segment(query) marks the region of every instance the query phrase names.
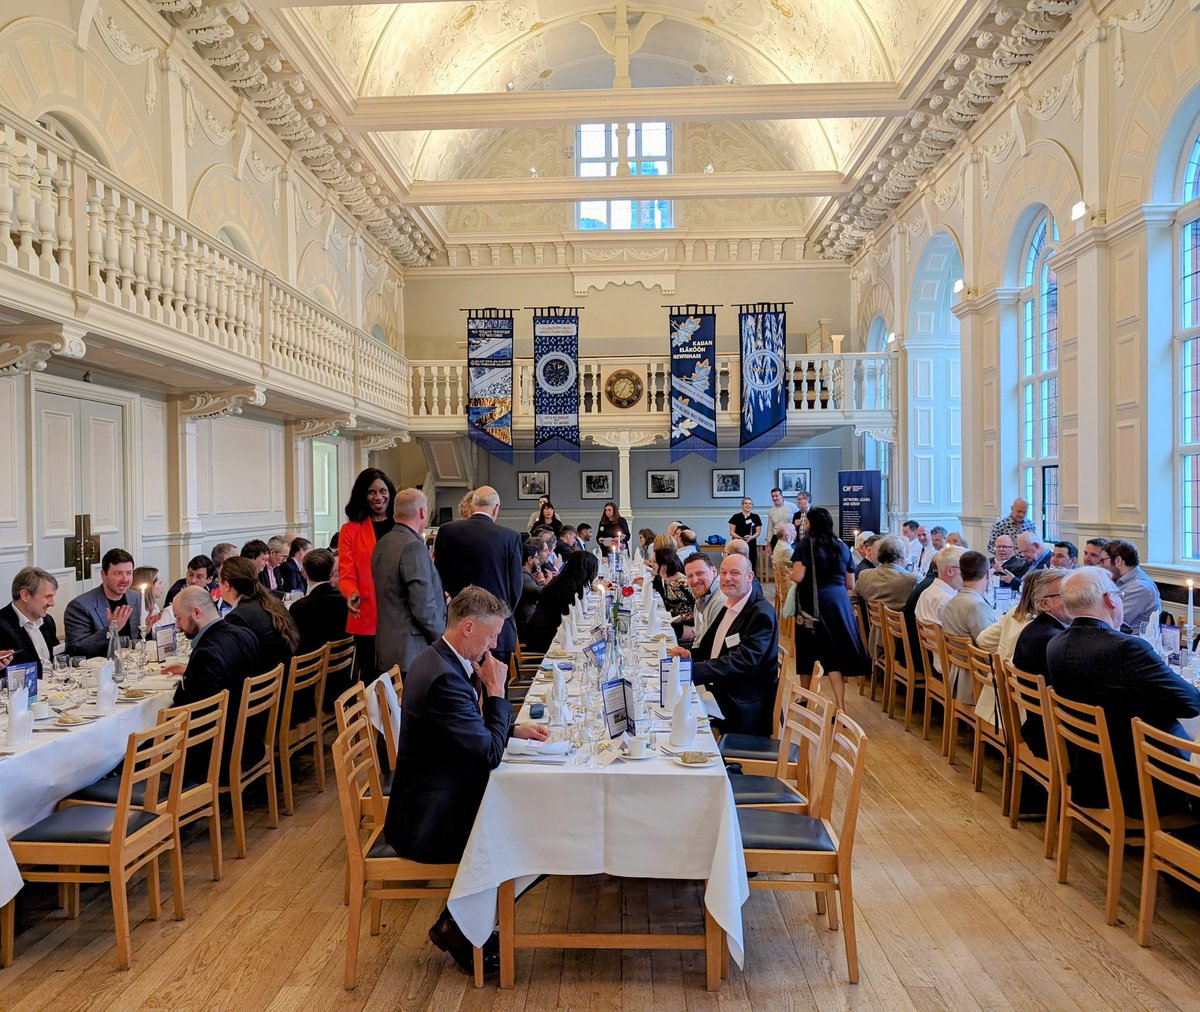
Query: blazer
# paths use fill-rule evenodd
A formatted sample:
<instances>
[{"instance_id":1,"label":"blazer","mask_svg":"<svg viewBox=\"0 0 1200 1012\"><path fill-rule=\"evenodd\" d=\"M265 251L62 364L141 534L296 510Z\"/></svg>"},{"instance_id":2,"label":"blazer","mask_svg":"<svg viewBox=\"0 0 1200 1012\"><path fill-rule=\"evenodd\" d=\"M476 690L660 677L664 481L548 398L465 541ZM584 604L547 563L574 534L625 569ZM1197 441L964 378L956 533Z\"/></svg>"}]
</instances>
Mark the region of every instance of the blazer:
<instances>
[{"instance_id":1,"label":"blazer","mask_svg":"<svg viewBox=\"0 0 1200 1012\"><path fill-rule=\"evenodd\" d=\"M369 517L361 521L344 523L341 527L338 548L339 588L347 601L355 591L361 596L359 616L348 615L346 631L358 635L372 635L376 634L377 614L371 560L376 541L373 521Z\"/></svg>"},{"instance_id":2,"label":"blazer","mask_svg":"<svg viewBox=\"0 0 1200 1012\"><path fill-rule=\"evenodd\" d=\"M1131 723L1137 716L1158 729L1187 738L1178 718L1200 716L1200 691L1171 671L1145 640L1117 631L1095 618L1079 617L1064 632L1053 638L1045 650L1053 689L1065 698L1102 707L1108 725L1121 795L1127 815L1137 818L1142 815ZM1069 748L1070 767L1069 782L1076 800L1086 806L1103 807L1107 801L1101 766L1095 755Z\"/></svg>"},{"instance_id":3,"label":"blazer","mask_svg":"<svg viewBox=\"0 0 1200 1012\"><path fill-rule=\"evenodd\" d=\"M296 652L302 655L318 649L326 643L345 638L348 609L346 601L338 589L327 582L315 584L307 595L291 604L290 614L300 634L300 639Z\"/></svg>"},{"instance_id":4,"label":"blazer","mask_svg":"<svg viewBox=\"0 0 1200 1012\"><path fill-rule=\"evenodd\" d=\"M106 655L108 648L108 625L107 614L110 606L102 584L68 602L64 615L64 624L68 654L97 657ZM135 636L141 621L141 595L132 588L124 594L124 602L132 607L132 613L129 625Z\"/></svg>"},{"instance_id":5,"label":"blazer","mask_svg":"<svg viewBox=\"0 0 1200 1012\"><path fill-rule=\"evenodd\" d=\"M481 711L476 694L456 653L440 638L417 657L406 676L396 766L384 827L385 840L400 856L426 863L459 862L469 837L492 770L500 764L513 720L513 706L502 696L486 696Z\"/></svg>"},{"instance_id":6,"label":"blazer","mask_svg":"<svg viewBox=\"0 0 1200 1012\"><path fill-rule=\"evenodd\" d=\"M725 606L712 619L699 643L692 651L692 677L694 683L707 685L726 717L715 722L723 734L736 733L769 736L776 725L774 705L778 676L778 621L774 609L758 589L752 589L749 598L727 631L724 650L716 659L711 658L716 632L726 614ZM730 648L728 640L731 635L739 636L739 642Z\"/></svg>"},{"instance_id":7,"label":"blazer","mask_svg":"<svg viewBox=\"0 0 1200 1012\"><path fill-rule=\"evenodd\" d=\"M176 689L172 705L188 704L204 699L224 689L229 691L229 697L221 765L221 781L227 782L236 721L245 679L258 673L259 643L254 634L246 627L219 619L207 626L189 657L185 673ZM266 714L254 718L248 726L243 751L243 766L248 767L262 759ZM185 761L185 779L198 781L206 778L210 753L209 742L200 746L188 749Z\"/></svg>"},{"instance_id":8,"label":"blazer","mask_svg":"<svg viewBox=\"0 0 1200 1012\"><path fill-rule=\"evenodd\" d=\"M256 601L249 599L242 599L223 621L248 629L254 634L258 647L258 658L254 670L249 674L256 675L267 671L282 663L286 673L294 651L276 629L270 614Z\"/></svg>"},{"instance_id":9,"label":"blazer","mask_svg":"<svg viewBox=\"0 0 1200 1012\"><path fill-rule=\"evenodd\" d=\"M1047 662L1047 649L1050 643L1066 629L1058 619L1046 612L1039 612L1021 631L1016 642L1012 658L1013 666L1026 673L1040 675L1045 679L1048 686L1052 684ZM1023 739L1035 755L1044 758L1048 757L1046 729L1040 716L1030 713L1022 723L1021 730Z\"/></svg>"},{"instance_id":10,"label":"blazer","mask_svg":"<svg viewBox=\"0 0 1200 1012\"><path fill-rule=\"evenodd\" d=\"M916 608L922 593L938 579L932 568L920 582L915 584L904 605L904 615L909 641L915 655L912 659L911 668L924 674L924 653L919 644L916 614ZM901 655L903 650L898 650L897 657Z\"/></svg>"},{"instance_id":11,"label":"blazer","mask_svg":"<svg viewBox=\"0 0 1200 1012\"><path fill-rule=\"evenodd\" d=\"M447 607L441 580L423 539L411 528L400 522L376 544L372 557L372 574L377 601L376 665L382 671L398 664L402 673L406 673L415 659L445 632Z\"/></svg>"},{"instance_id":12,"label":"blazer","mask_svg":"<svg viewBox=\"0 0 1200 1012\"><path fill-rule=\"evenodd\" d=\"M523 591L523 579L521 571L522 545L521 535L498 524L485 514L478 513L468 519L456 521L439 527L434 547L434 562L445 590L453 599L466 585L475 585L487 590L506 603L511 612L515 613ZM511 617L505 621L498 640L496 652L509 653L515 649L517 641L515 621Z\"/></svg>"},{"instance_id":13,"label":"blazer","mask_svg":"<svg viewBox=\"0 0 1200 1012\"><path fill-rule=\"evenodd\" d=\"M857 608L862 603L880 601L887 607L896 611L903 611L917 581L913 574L898 565L890 563L865 570L856 577L854 588L850 593L851 601ZM872 626L869 633L869 645L874 657L883 657L884 645L876 627Z\"/></svg>"},{"instance_id":14,"label":"blazer","mask_svg":"<svg viewBox=\"0 0 1200 1012\"><path fill-rule=\"evenodd\" d=\"M294 558L289 557L276 569L277 589L283 592L304 591L307 587L307 581L300 566Z\"/></svg>"},{"instance_id":15,"label":"blazer","mask_svg":"<svg viewBox=\"0 0 1200 1012\"><path fill-rule=\"evenodd\" d=\"M0 610L0 650L15 650L11 663L39 663L39 679L46 676L45 665L39 659L34 641L20 624L21 616L17 613L14 605L11 603ZM53 652L58 643L56 626L53 616L48 613L42 620L39 631L46 644L49 656L53 659Z\"/></svg>"}]
</instances>

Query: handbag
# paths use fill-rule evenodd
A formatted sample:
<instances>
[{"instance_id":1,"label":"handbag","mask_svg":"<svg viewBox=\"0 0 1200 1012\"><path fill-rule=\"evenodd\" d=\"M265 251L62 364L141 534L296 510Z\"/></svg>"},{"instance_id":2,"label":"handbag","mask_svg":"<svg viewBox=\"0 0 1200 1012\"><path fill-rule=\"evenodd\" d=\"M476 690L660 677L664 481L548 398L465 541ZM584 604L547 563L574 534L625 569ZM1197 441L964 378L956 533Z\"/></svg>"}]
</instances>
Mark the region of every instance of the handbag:
<instances>
[{"instance_id":1,"label":"handbag","mask_svg":"<svg viewBox=\"0 0 1200 1012\"><path fill-rule=\"evenodd\" d=\"M820 621L817 588L817 578L815 570L815 548L810 537L810 560L809 571L812 575L812 613L808 612L799 607L798 596L799 585L795 584L796 600L795 604L797 626L812 631Z\"/></svg>"}]
</instances>

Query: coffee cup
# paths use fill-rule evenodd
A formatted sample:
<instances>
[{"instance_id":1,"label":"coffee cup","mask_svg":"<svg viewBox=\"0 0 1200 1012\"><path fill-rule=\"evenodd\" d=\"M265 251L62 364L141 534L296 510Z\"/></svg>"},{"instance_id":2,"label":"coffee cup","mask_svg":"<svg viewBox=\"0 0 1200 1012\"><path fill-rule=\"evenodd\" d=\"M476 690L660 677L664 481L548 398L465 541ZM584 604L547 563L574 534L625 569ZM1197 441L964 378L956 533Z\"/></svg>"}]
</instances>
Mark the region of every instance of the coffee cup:
<instances>
[{"instance_id":1,"label":"coffee cup","mask_svg":"<svg viewBox=\"0 0 1200 1012\"><path fill-rule=\"evenodd\" d=\"M634 758L639 758L644 757L647 753L648 742L646 737L641 735L627 737L627 750L629 755Z\"/></svg>"},{"instance_id":2,"label":"coffee cup","mask_svg":"<svg viewBox=\"0 0 1200 1012\"><path fill-rule=\"evenodd\" d=\"M36 719L42 719L51 716L51 708L49 702L45 700L37 700L31 704L30 709Z\"/></svg>"}]
</instances>

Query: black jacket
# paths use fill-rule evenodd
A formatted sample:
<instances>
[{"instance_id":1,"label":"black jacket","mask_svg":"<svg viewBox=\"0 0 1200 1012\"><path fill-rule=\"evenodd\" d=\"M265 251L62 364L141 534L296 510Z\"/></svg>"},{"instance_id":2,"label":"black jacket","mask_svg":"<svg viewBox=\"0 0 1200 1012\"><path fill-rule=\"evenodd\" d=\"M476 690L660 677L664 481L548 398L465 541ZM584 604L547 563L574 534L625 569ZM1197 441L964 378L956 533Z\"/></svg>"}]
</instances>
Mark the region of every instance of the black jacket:
<instances>
[{"instance_id":1,"label":"black jacket","mask_svg":"<svg viewBox=\"0 0 1200 1012\"><path fill-rule=\"evenodd\" d=\"M307 587L307 583L300 566L294 558L288 557L276 570L276 578L279 585L278 589L284 592L305 591Z\"/></svg>"},{"instance_id":2,"label":"black jacket","mask_svg":"<svg viewBox=\"0 0 1200 1012\"><path fill-rule=\"evenodd\" d=\"M346 630L348 607L345 599L339 590L328 582L315 585L308 594L291 605L290 614L300 634L300 640L296 650L298 654L309 653L332 641L346 638L349 634Z\"/></svg>"},{"instance_id":3,"label":"black jacket","mask_svg":"<svg viewBox=\"0 0 1200 1012\"><path fill-rule=\"evenodd\" d=\"M741 733L766 736L772 734L777 715L773 712L778 678L778 622L774 608L756 587L726 633L724 649L716 659L710 659L716 633L727 611L723 606L712 619L699 643L692 651L692 677L694 683L706 685L714 695L725 717L715 722L723 733ZM738 643L730 647L729 636L738 636Z\"/></svg>"},{"instance_id":4,"label":"black jacket","mask_svg":"<svg viewBox=\"0 0 1200 1012\"><path fill-rule=\"evenodd\" d=\"M1016 642L1012 662L1016 668L1029 674L1041 675L1050 686L1051 682L1047 665L1047 648L1051 641L1067 628L1049 613L1041 612L1021 631ZM1046 743L1046 729L1040 716L1030 713L1022 723L1021 731L1024 741L1037 756L1046 758L1048 754Z\"/></svg>"},{"instance_id":5,"label":"black jacket","mask_svg":"<svg viewBox=\"0 0 1200 1012\"><path fill-rule=\"evenodd\" d=\"M249 674L260 674L269 670L279 664L283 664L286 672L294 653L288 643L275 628L271 615L256 601L243 598L228 615L224 621L247 628L255 635L259 651L256 669Z\"/></svg>"},{"instance_id":6,"label":"black jacket","mask_svg":"<svg viewBox=\"0 0 1200 1012\"><path fill-rule=\"evenodd\" d=\"M513 720L513 707L504 697L486 697L481 714L477 697L456 654L441 637L419 655L406 675L395 775L384 827L385 838L400 856L427 863L457 862L461 860L492 770L499 766Z\"/></svg>"},{"instance_id":7,"label":"black jacket","mask_svg":"<svg viewBox=\"0 0 1200 1012\"><path fill-rule=\"evenodd\" d=\"M17 613L14 605L11 603L0 610L0 650L15 650L11 663L24 663L39 662L36 646L30 636L20 625L20 617ZM54 649L58 644L56 625L52 615L47 614L43 619L39 630L46 643L49 654L52 659ZM45 665L41 664L39 670L39 679L46 676Z\"/></svg>"},{"instance_id":8,"label":"black jacket","mask_svg":"<svg viewBox=\"0 0 1200 1012\"><path fill-rule=\"evenodd\" d=\"M445 591L453 599L466 585L475 585L487 590L506 603L511 612L515 613L522 594L523 582L521 570L522 538L517 532L501 526L482 513L439 527L434 548L435 565ZM505 621L497 643L497 652L508 654L514 650L517 642L515 621L511 617Z\"/></svg>"}]
</instances>

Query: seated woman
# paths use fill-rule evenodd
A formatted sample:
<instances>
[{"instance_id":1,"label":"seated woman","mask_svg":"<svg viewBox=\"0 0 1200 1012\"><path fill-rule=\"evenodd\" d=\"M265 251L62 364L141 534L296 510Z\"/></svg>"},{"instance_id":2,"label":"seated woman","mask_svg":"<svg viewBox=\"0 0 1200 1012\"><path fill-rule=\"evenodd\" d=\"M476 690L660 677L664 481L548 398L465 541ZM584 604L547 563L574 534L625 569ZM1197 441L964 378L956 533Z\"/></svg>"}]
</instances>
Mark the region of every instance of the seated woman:
<instances>
[{"instance_id":1,"label":"seated woman","mask_svg":"<svg viewBox=\"0 0 1200 1012\"><path fill-rule=\"evenodd\" d=\"M661 547L655 546L654 553L657 574L654 581L654 585L672 617L672 623L677 639L682 638L683 627L694 622L694 597L688 585L681 562L676 551L670 547Z\"/></svg>"},{"instance_id":2,"label":"seated woman","mask_svg":"<svg viewBox=\"0 0 1200 1012\"><path fill-rule=\"evenodd\" d=\"M545 652L549 647L559 627L571 604L587 586L592 584L599 572L599 562L595 556L586 552L577 552L569 556L562 570L554 581L545 586L538 598L537 603L525 626L524 647L533 652Z\"/></svg>"},{"instance_id":3,"label":"seated woman","mask_svg":"<svg viewBox=\"0 0 1200 1012\"><path fill-rule=\"evenodd\" d=\"M556 515L554 505L547 499L541 506L538 518L531 527L530 532L531 536L545 530L551 532L557 539L561 532L563 525Z\"/></svg>"}]
</instances>

